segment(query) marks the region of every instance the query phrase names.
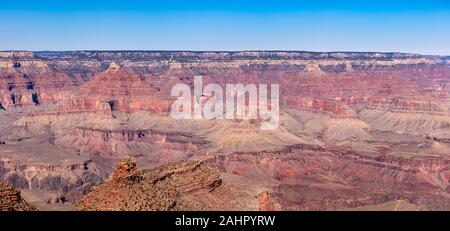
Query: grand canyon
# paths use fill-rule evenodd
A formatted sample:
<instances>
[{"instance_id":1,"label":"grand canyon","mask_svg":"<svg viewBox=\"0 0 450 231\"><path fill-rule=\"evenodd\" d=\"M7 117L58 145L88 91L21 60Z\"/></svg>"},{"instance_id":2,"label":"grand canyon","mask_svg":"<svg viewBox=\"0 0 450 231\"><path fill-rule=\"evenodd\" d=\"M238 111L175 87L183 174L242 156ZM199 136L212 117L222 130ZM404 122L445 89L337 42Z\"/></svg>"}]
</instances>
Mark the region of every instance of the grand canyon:
<instances>
[{"instance_id":1,"label":"grand canyon","mask_svg":"<svg viewBox=\"0 0 450 231\"><path fill-rule=\"evenodd\" d=\"M450 57L394 53L356 52L247 51L225 52L155 51L2 51L0 55L0 184L0 210L119 210L450 210ZM280 121L277 130L260 130L258 120L239 119L231 120L210 120L206 119L176 120L170 116L170 108L175 98L171 96L171 88L179 82L193 87L194 76L202 76L204 83L227 84L280 84Z\"/></svg>"}]
</instances>

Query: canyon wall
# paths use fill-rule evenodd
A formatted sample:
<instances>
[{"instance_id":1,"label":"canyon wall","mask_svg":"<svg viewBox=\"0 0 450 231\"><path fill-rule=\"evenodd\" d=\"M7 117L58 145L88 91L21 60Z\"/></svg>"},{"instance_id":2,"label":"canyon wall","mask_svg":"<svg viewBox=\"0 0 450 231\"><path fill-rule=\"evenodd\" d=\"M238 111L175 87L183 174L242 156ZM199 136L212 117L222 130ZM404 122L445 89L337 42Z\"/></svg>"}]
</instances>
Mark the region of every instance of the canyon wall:
<instances>
[{"instance_id":1,"label":"canyon wall","mask_svg":"<svg viewBox=\"0 0 450 231\"><path fill-rule=\"evenodd\" d=\"M354 209L402 200L424 210L450 210L449 198L450 110L450 57L394 53L360 52L320 52L258 51L236 52L144 51L78 51L52 52L7 51L0 54L0 180L23 189L50 190L58 193L60 200L75 203L94 186L111 178L116 162L129 154L144 168L152 168L178 161L188 160L203 161L216 168L232 183L247 189L263 204L259 209L318 210ZM198 75L203 76L203 85L214 83L223 87L227 84L280 84L280 125L276 130L260 131L260 120L175 120L169 116L170 108L175 98L170 95L174 84L183 83L193 88L194 77Z\"/></svg>"}]
</instances>

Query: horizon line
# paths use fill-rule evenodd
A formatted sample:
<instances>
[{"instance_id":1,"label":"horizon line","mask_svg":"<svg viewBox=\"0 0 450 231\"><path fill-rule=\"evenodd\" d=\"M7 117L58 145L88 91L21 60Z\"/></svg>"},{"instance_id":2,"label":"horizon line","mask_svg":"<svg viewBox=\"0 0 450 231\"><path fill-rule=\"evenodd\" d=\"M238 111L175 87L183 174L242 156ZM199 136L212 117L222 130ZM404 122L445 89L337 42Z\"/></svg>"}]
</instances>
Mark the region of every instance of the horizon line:
<instances>
[{"instance_id":1,"label":"horizon line","mask_svg":"<svg viewBox=\"0 0 450 231\"><path fill-rule=\"evenodd\" d=\"M450 54L429 54L409 52L393 51L344 51L340 50L334 51L319 51L297 50L276 50L278 49L270 50L259 49L245 50L189 50L191 49L184 50L176 49L172 50L168 49L167 50L161 49L85 49L63 50L43 50L15 49L9 50L0 50L0 52L184 52L203 53L210 52L214 53L227 52L231 53L244 52L267 52L272 53L276 52L297 53L348 53L355 53L362 54L366 53L375 54L394 54L413 55L433 57L450 57Z\"/></svg>"}]
</instances>

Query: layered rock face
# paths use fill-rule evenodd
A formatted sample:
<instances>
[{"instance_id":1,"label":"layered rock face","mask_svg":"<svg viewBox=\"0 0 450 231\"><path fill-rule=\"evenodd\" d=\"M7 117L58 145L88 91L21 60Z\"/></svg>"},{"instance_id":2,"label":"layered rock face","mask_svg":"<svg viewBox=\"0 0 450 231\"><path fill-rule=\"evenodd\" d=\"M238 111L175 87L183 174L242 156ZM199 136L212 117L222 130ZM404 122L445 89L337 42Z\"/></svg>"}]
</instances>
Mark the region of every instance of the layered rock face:
<instances>
[{"instance_id":1,"label":"layered rock face","mask_svg":"<svg viewBox=\"0 0 450 231\"><path fill-rule=\"evenodd\" d=\"M199 148L202 143L187 136L182 134L176 134L166 133L150 130L135 130L125 129L111 130L103 129L83 128L79 127L61 137L55 139L55 144L63 147L67 147L78 150L80 152L89 152L107 158L121 158L124 153L133 153L133 157L142 157L149 158L149 161L157 163L166 159L173 160L182 160L187 159L194 154L201 155L205 152ZM159 151L154 153L151 157L147 156L150 150L157 148Z\"/></svg>"},{"instance_id":2,"label":"layered rock face","mask_svg":"<svg viewBox=\"0 0 450 231\"><path fill-rule=\"evenodd\" d=\"M98 75L92 80L80 87L73 95L68 97L69 102L59 110L66 112L67 110L79 112L81 110L92 112L133 112L139 110L145 110L153 112L168 112L170 105L169 100L160 93L160 89L144 82L143 77L133 73L122 70L117 64L111 63L110 67L105 71Z\"/></svg>"},{"instance_id":3,"label":"layered rock face","mask_svg":"<svg viewBox=\"0 0 450 231\"><path fill-rule=\"evenodd\" d=\"M35 211L36 209L21 198L20 191L14 188L13 186L0 183L0 211Z\"/></svg>"},{"instance_id":4,"label":"layered rock face","mask_svg":"<svg viewBox=\"0 0 450 231\"><path fill-rule=\"evenodd\" d=\"M447 198L449 194L450 161L448 157L444 158L412 156L408 157L400 157L384 155L367 155L354 152L350 150L341 150L329 149L311 146L295 146L276 153L271 152L253 153L238 153L217 157L213 162L220 169L226 172L251 178L258 182L263 182L270 178L275 186L274 198L285 210L338 210L380 204L396 200L403 200L415 205L420 210L448 210L450 205Z\"/></svg>"},{"instance_id":5,"label":"layered rock face","mask_svg":"<svg viewBox=\"0 0 450 231\"><path fill-rule=\"evenodd\" d=\"M128 157L119 163L110 180L94 188L91 192L84 196L76 206L76 210L92 210L96 211L113 210L134 210L166 211L171 210L255 210L256 198L231 186L224 184L217 171L201 162L195 162L191 161L165 165L153 170L138 170L135 163Z\"/></svg>"},{"instance_id":6,"label":"layered rock face","mask_svg":"<svg viewBox=\"0 0 450 231\"><path fill-rule=\"evenodd\" d=\"M410 208L426 210L450 210L449 200L450 106L450 59L445 57L395 53L311 52L162 52L130 51L23 52L0 52L0 179L22 189L50 190L57 193L62 201L75 203L95 185L110 179L117 161L129 152L142 168L152 168L183 160L203 161L216 166L220 174L236 186L243 186L260 204L252 209L268 210L282 209L295 210L310 210L387 209ZM203 75L203 85L214 83L225 88L226 84L280 84L280 125L276 130L260 131L259 120L176 120L169 116L170 107L175 98L170 96L174 84L183 83L193 88L195 75ZM232 209L216 206L214 197L204 196L213 203L205 207L182 207L188 209ZM145 204L146 209L178 209L166 201L160 206ZM115 204L97 209L126 209L125 204ZM140 179L155 179L154 175L139 170ZM135 191L134 186L148 181L132 181L125 186ZM194 191L205 192L208 186L196 186ZM160 186L155 183L145 183L152 190ZM189 169L192 164L176 166ZM175 201L184 201L183 197L175 197ZM245 210L249 207L232 207Z\"/></svg>"},{"instance_id":7,"label":"layered rock face","mask_svg":"<svg viewBox=\"0 0 450 231\"><path fill-rule=\"evenodd\" d=\"M83 195L88 192L91 188L102 181L102 176L90 160L83 163L63 164L29 163L20 165L9 159L2 158L0 161L1 182L7 183L15 186L19 188L29 189L38 189L58 192L57 196L51 199L52 201L67 202L74 203Z\"/></svg>"}]
</instances>

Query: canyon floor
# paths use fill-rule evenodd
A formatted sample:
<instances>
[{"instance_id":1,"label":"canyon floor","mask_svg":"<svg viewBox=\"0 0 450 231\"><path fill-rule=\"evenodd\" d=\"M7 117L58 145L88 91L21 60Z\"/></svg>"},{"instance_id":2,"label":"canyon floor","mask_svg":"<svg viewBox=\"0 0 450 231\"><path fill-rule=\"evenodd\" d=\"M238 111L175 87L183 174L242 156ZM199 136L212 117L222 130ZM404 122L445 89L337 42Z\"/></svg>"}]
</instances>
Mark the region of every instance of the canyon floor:
<instances>
[{"instance_id":1,"label":"canyon floor","mask_svg":"<svg viewBox=\"0 0 450 231\"><path fill-rule=\"evenodd\" d=\"M0 51L0 182L14 186L28 203L41 210L273 210L450 210L450 57L395 53L315 52L263 52L89 51L59 52ZM205 119L175 120L169 115L171 105L176 98L171 96L171 88L180 82L193 87L194 76L203 76L203 85L214 83L223 87L227 84L280 84L280 121L277 130L260 130L260 120L211 120ZM139 169L138 180L116 180L117 163L130 155ZM121 198L117 203L96 207L88 202L94 198L101 200L111 188L120 189L114 197ZM147 199L149 191L161 195L161 201L132 207L133 194ZM171 176L161 183L158 179L168 168ZM201 194L206 196L199 202L191 199ZM185 180L197 176L199 184ZM149 190L138 191L143 187Z\"/></svg>"}]
</instances>

